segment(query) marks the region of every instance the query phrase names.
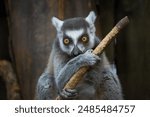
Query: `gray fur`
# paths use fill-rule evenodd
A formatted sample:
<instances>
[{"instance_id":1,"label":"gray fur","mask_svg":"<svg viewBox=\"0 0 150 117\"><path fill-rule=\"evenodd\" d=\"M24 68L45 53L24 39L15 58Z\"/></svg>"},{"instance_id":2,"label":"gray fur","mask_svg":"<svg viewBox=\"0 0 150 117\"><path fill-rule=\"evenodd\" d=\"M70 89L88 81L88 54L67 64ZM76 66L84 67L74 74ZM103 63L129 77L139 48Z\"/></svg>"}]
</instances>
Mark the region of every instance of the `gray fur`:
<instances>
[{"instance_id":1,"label":"gray fur","mask_svg":"<svg viewBox=\"0 0 150 117\"><path fill-rule=\"evenodd\" d=\"M99 56L92 54L92 49L93 49L98 45L99 41L99 40L95 35L95 28L94 24L96 17L95 13L94 12L90 12L90 13L85 19L83 18L75 18L62 21L54 17L52 18L52 22L53 24L56 28L57 32L57 36L54 42L53 46L48 65L45 71L40 77L37 84L36 97L36 99L55 99L57 95L59 95L64 99L123 99L122 96L122 92L120 83L118 78L116 74L108 62L104 52L101 56ZM83 79L82 80L77 86L75 89L69 89L63 90L63 88L68 81L74 73L78 71L79 67L80 68L84 66L89 66L90 70L85 74ZM85 31L82 31L89 36L89 41L87 44L83 44L79 42L80 36L74 36L77 38L71 38L72 43L68 45L67 46L62 43L64 36L66 36L65 32L68 31L76 31L81 29ZM84 50L80 49L84 47Z\"/></svg>"}]
</instances>

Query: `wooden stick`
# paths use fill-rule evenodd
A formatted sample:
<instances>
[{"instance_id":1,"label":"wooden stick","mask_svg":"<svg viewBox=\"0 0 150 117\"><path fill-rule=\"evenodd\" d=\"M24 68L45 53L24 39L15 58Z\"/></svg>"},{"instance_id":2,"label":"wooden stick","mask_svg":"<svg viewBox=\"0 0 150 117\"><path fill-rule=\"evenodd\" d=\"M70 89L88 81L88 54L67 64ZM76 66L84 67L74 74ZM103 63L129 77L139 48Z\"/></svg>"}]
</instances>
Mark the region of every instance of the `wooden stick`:
<instances>
[{"instance_id":1,"label":"wooden stick","mask_svg":"<svg viewBox=\"0 0 150 117\"><path fill-rule=\"evenodd\" d=\"M129 23L129 20L127 16L125 17L118 22L114 27L105 37L100 43L94 50L93 53L97 55L102 53L104 50L108 45L117 35L121 30L122 29ZM71 78L67 84L65 85L64 89L72 89L76 87L79 82L83 77L85 73L86 73L89 68L90 67L81 67ZM56 99L56 100L60 100L61 98L59 95Z\"/></svg>"}]
</instances>

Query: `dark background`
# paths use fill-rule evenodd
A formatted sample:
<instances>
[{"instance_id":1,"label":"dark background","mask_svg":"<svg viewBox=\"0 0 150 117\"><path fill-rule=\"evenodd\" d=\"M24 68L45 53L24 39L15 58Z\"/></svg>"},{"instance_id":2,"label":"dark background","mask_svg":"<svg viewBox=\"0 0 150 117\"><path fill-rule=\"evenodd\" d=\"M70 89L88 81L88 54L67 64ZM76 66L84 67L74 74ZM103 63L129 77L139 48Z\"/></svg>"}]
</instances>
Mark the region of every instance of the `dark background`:
<instances>
[{"instance_id":1,"label":"dark background","mask_svg":"<svg viewBox=\"0 0 150 117\"><path fill-rule=\"evenodd\" d=\"M35 86L38 78L43 71L46 66L47 62L50 52L52 43L55 36L55 30L51 23L51 17L54 16L58 17L61 19L65 19L79 16L86 17L91 10L95 11L97 15L96 28L97 26L97 35L102 38L106 35L119 20L125 16L129 16L130 22L128 26L120 33L115 42L114 42L105 50L108 56L111 63L115 62L117 67L117 72L122 85L125 99L150 99L150 43L150 0L0 0L0 60L5 60L10 61L17 76L17 78L20 87L21 99L34 99ZM8 99L6 93L8 89L6 91L6 83L3 77L0 75L0 99Z\"/></svg>"}]
</instances>

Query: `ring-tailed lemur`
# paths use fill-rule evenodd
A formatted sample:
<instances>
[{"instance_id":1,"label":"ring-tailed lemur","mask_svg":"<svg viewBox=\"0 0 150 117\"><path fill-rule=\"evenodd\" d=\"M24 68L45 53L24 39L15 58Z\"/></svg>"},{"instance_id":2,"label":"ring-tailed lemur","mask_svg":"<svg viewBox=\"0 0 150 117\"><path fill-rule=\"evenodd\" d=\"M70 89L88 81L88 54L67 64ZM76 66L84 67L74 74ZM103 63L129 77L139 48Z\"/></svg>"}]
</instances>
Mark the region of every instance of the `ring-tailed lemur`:
<instances>
[{"instance_id":1,"label":"ring-tailed lemur","mask_svg":"<svg viewBox=\"0 0 150 117\"><path fill-rule=\"evenodd\" d=\"M55 17L52 18L52 23L55 27L57 31L57 35L55 39L46 70L44 72L40 77L37 84L36 99L55 99L58 94L64 99L122 99L122 93L120 83L116 75L107 60L104 53L99 56L92 54L92 50L97 46L100 41L96 36L95 33L96 30L94 24L96 17L95 13L92 10L86 18L78 17L69 19L62 21ZM84 76L83 80L79 83L75 89L69 89L63 90L64 85L66 84L71 77L79 68L85 66L90 66L91 68Z\"/></svg>"}]
</instances>

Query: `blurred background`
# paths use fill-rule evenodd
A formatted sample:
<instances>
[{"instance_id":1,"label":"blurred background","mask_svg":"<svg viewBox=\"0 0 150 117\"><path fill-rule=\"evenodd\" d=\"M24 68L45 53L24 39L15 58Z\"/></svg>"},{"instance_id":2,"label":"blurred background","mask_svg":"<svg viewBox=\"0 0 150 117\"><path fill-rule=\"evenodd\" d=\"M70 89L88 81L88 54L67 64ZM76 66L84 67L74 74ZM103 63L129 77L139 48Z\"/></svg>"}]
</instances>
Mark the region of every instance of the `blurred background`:
<instances>
[{"instance_id":1,"label":"blurred background","mask_svg":"<svg viewBox=\"0 0 150 117\"><path fill-rule=\"evenodd\" d=\"M150 99L150 0L0 0L0 99L34 99L35 88L38 78L43 71L46 66L51 49L53 40L55 37L55 29L51 23L51 17L55 16L61 19L65 19L75 17L86 17L91 10L95 11L97 15L96 25L97 29L96 33L98 37L103 38L113 27L120 19L127 15L129 17L130 21L129 25L122 31L114 42L106 49L106 53L111 63L115 63L117 68L117 72L122 85L125 100L126 99Z\"/></svg>"}]
</instances>

